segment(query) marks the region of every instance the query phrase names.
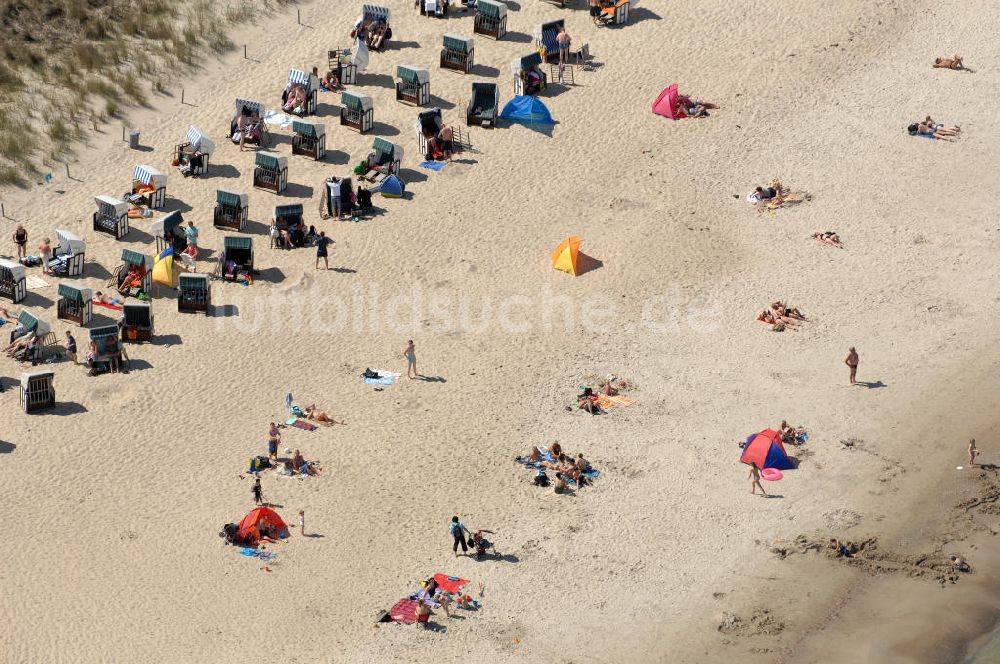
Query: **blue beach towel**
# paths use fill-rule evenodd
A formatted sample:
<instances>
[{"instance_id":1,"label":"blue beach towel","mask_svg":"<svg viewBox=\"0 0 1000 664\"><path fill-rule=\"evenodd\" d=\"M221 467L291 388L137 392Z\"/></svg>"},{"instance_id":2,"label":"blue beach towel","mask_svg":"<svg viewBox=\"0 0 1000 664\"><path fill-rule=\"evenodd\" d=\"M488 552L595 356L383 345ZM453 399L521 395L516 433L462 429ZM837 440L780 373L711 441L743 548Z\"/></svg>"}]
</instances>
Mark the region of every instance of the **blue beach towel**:
<instances>
[{"instance_id":1,"label":"blue beach towel","mask_svg":"<svg viewBox=\"0 0 1000 664\"><path fill-rule=\"evenodd\" d=\"M364 384L369 385L393 385L393 377L389 376L383 376L378 378L364 378L363 380Z\"/></svg>"},{"instance_id":2,"label":"blue beach towel","mask_svg":"<svg viewBox=\"0 0 1000 664\"><path fill-rule=\"evenodd\" d=\"M424 161L419 164L419 168L420 167L437 172L440 172L447 164L447 162L429 161Z\"/></svg>"},{"instance_id":3,"label":"blue beach towel","mask_svg":"<svg viewBox=\"0 0 1000 664\"><path fill-rule=\"evenodd\" d=\"M246 547L239 550L239 554L248 557L259 559L266 563L272 561L276 556L276 554L272 552L259 550L250 547Z\"/></svg>"}]
</instances>

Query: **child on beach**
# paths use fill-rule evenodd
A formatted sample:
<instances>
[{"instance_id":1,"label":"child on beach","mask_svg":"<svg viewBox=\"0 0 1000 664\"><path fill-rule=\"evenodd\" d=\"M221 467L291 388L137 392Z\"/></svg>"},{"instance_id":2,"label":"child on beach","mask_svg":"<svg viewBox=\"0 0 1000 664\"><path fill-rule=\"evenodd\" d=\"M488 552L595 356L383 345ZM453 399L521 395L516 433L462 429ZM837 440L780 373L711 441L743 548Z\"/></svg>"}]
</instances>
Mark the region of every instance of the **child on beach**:
<instances>
[{"instance_id":1,"label":"child on beach","mask_svg":"<svg viewBox=\"0 0 1000 664\"><path fill-rule=\"evenodd\" d=\"M977 448L976 442L973 437L969 442L968 449L969 459L968 464L970 467L976 465L975 462L976 457L981 453Z\"/></svg>"},{"instance_id":2,"label":"child on beach","mask_svg":"<svg viewBox=\"0 0 1000 664\"><path fill-rule=\"evenodd\" d=\"M304 522L305 524L304 510L299 510L299 516L300 534L304 536L305 534L304 527L305 529Z\"/></svg>"},{"instance_id":3,"label":"child on beach","mask_svg":"<svg viewBox=\"0 0 1000 664\"><path fill-rule=\"evenodd\" d=\"M264 504L262 497L262 490L260 478L259 476L255 478L254 483L252 487L252 493L254 497L255 504L260 505Z\"/></svg>"},{"instance_id":4,"label":"child on beach","mask_svg":"<svg viewBox=\"0 0 1000 664\"><path fill-rule=\"evenodd\" d=\"M760 487L761 494L765 496L767 495L760 482L760 469L756 463L757 462L751 462L751 467L749 475L752 481L752 494L756 494L756 489Z\"/></svg>"}]
</instances>

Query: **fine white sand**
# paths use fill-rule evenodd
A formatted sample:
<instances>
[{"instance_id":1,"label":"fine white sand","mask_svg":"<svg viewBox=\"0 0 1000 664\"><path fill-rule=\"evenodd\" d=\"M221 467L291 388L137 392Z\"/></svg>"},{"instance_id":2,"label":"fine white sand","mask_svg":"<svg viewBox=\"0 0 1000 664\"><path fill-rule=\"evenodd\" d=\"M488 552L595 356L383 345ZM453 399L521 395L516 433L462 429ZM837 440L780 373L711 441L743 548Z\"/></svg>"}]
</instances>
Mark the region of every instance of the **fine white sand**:
<instances>
[{"instance_id":1,"label":"fine white sand","mask_svg":"<svg viewBox=\"0 0 1000 664\"><path fill-rule=\"evenodd\" d=\"M236 95L277 106L289 67L324 66L327 49L344 45L361 3L304 3L300 28L293 8L233 37L249 49L205 64L126 122L142 131L143 152L129 151L114 124L93 136L66 177L58 167L51 185L2 192L7 213L30 230L30 247L59 227L79 232L89 241L85 284L100 290L124 248L154 252L146 220L120 243L91 232L92 196L124 192L137 162L169 172L168 205L196 223L213 259L225 234L210 225L216 188L248 190L259 280L252 286L215 284L216 316L180 315L167 289L154 300L157 342L131 347L132 373L92 378L66 362L55 365L58 408L46 414L23 415L15 389L4 392L0 467L7 547L0 573L0 662L241 661L265 656L287 661L654 661L822 661L795 649L821 623L807 617L842 600L841 589L865 581L848 568L786 565L767 552L769 542L803 533L847 537L902 531L922 518L903 506L962 462L966 438L981 435L985 461L997 459L988 439L968 421L941 420L941 399L974 368L995 366L996 264L997 73L996 4L977 0L958 8L886 0L825 3L642 2L622 29L595 29L585 10L529 0L511 4L507 40L476 39L476 72L468 77L437 68L442 33L472 34L472 17L422 18L407 1L391 1L395 45L372 59L358 89L374 97L376 131L362 136L338 126L339 94L319 95L330 155L322 163L291 155L289 132L276 131L278 152L289 155L289 189L283 197L251 188L253 157L224 140ZM549 136L518 126L471 130L474 148L437 174L417 167L416 109L394 102L395 65L424 65L447 122L460 123L472 80L499 81L502 103L512 96L509 62L530 52L534 25L559 16L602 66L542 95L558 122ZM215 533L253 507L246 460L265 451L267 423L285 416L283 399L290 390L301 405L314 402L349 425L316 431L285 430L284 444L325 466L324 476L303 481L264 475L264 495L291 524L304 508L311 539L293 532L268 572L224 545ZM319 221L320 184L361 160L377 134L404 144L407 200L375 199L385 213L361 223ZM446 634L373 622L435 571L486 584L481 610L446 621ZM768 488L781 498L751 497L736 442L783 419L810 429L799 467ZM543 496L513 456L556 441L602 469L601 479L575 497ZM266 233L274 203L304 201L308 221L334 238L330 272L313 270L313 250L270 250ZM580 384L611 372L628 380L636 405L598 417L565 410ZM208 131L218 145L209 177L182 179L168 164L189 123ZM671 82L722 107L708 119L673 122L650 113L651 101ZM446 525L454 513L470 527L494 530L503 561L453 559ZM743 202L746 191L775 177L812 200L768 216ZM378 393L360 382L365 366L406 372L401 352L412 337L426 382L402 380ZM568 235L579 235L597 268L576 278L550 268L549 253ZM746 616L763 607L785 626L781 633L729 637L716 630L724 612ZM753 317L775 298L800 307L811 321L778 335ZM928 114L964 129L956 144L907 137L904 126ZM56 280L24 303L62 335L69 326L55 320ZM861 352L859 379L885 387L848 387L843 358L851 344ZM932 60L959 50L976 74L930 69ZM838 230L847 249L821 247L810 234ZM22 369L4 358L0 378L9 387ZM837 441L862 438L869 453L848 454Z\"/></svg>"}]
</instances>

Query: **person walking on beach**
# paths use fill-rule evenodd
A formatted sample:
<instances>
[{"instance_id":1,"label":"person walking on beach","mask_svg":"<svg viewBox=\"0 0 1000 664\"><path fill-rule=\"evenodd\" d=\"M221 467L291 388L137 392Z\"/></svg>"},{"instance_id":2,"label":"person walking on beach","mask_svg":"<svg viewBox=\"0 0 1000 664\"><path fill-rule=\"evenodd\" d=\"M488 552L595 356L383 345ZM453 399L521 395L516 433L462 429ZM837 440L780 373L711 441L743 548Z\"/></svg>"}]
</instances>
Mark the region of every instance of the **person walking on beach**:
<instances>
[{"instance_id":1,"label":"person walking on beach","mask_svg":"<svg viewBox=\"0 0 1000 664\"><path fill-rule=\"evenodd\" d=\"M968 465L971 467L976 465L975 461L980 452L977 448L976 442L974 438L969 440L968 448L969 460Z\"/></svg>"},{"instance_id":2,"label":"person walking on beach","mask_svg":"<svg viewBox=\"0 0 1000 664\"><path fill-rule=\"evenodd\" d=\"M26 256L26 247L28 239L28 235L22 224L18 224L14 232L12 237L17 249L17 259L20 260Z\"/></svg>"},{"instance_id":3,"label":"person walking on beach","mask_svg":"<svg viewBox=\"0 0 1000 664\"><path fill-rule=\"evenodd\" d=\"M761 494L765 496L767 495L762 486L760 481L761 475L760 469L756 463L757 462L751 462L751 467L749 476L752 481L752 494L756 494L756 489L760 487Z\"/></svg>"},{"instance_id":4,"label":"person walking on beach","mask_svg":"<svg viewBox=\"0 0 1000 664\"><path fill-rule=\"evenodd\" d=\"M252 492L254 499L256 505L264 505L264 502L262 498L262 492L261 481L259 476L257 476L252 487Z\"/></svg>"},{"instance_id":5,"label":"person walking on beach","mask_svg":"<svg viewBox=\"0 0 1000 664\"><path fill-rule=\"evenodd\" d=\"M66 332L66 343L65 345L68 357L74 364L78 364L77 353L77 342L68 329Z\"/></svg>"},{"instance_id":6,"label":"person walking on beach","mask_svg":"<svg viewBox=\"0 0 1000 664\"><path fill-rule=\"evenodd\" d=\"M851 385L856 384L856 374L859 361L859 356L854 346L849 348L849 353L845 359L845 363L849 368L849 381Z\"/></svg>"},{"instance_id":7,"label":"person walking on beach","mask_svg":"<svg viewBox=\"0 0 1000 664\"><path fill-rule=\"evenodd\" d=\"M464 524L460 521L458 516L453 516L449 531L453 538L453 552L456 558L458 556L457 550L460 545L464 554L468 555L468 549L466 541L468 538L467 534L468 532Z\"/></svg>"},{"instance_id":8,"label":"person walking on beach","mask_svg":"<svg viewBox=\"0 0 1000 664\"><path fill-rule=\"evenodd\" d=\"M279 430L274 422L271 422L270 425L268 437L268 457L276 463L277 463L277 451L281 439L281 435Z\"/></svg>"},{"instance_id":9,"label":"person walking on beach","mask_svg":"<svg viewBox=\"0 0 1000 664\"><path fill-rule=\"evenodd\" d=\"M328 259L328 245L333 241L325 236L325 232L321 231L315 241L317 250L315 267L319 270L319 259L323 259L326 270L329 270Z\"/></svg>"},{"instance_id":10,"label":"person walking on beach","mask_svg":"<svg viewBox=\"0 0 1000 664\"><path fill-rule=\"evenodd\" d=\"M407 362L407 378L418 378L414 341L409 339L407 345L404 351L403 355Z\"/></svg>"},{"instance_id":11,"label":"person walking on beach","mask_svg":"<svg viewBox=\"0 0 1000 664\"><path fill-rule=\"evenodd\" d=\"M52 253L51 240L46 236L39 245L38 250L41 262L42 274L48 274L48 264Z\"/></svg>"},{"instance_id":12,"label":"person walking on beach","mask_svg":"<svg viewBox=\"0 0 1000 664\"><path fill-rule=\"evenodd\" d=\"M300 534L304 536L305 534L304 527L305 529L304 522L305 524L304 510L299 510L299 516Z\"/></svg>"}]
</instances>

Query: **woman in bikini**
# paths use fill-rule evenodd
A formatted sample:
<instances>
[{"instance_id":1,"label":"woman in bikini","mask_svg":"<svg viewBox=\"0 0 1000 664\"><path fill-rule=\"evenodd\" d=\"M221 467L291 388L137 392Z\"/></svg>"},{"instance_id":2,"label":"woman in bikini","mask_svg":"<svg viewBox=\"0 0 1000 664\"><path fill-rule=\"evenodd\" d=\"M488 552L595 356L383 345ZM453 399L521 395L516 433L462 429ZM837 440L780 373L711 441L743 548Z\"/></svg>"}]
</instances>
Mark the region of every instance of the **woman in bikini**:
<instances>
[{"instance_id":1,"label":"woman in bikini","mask_svg":"<svg viewBox=\"0 0 1000 664\"><path fill-rule=\"evenodd\" d=\"M835 232L828 231L823 233L818 232L813 234L813 238L825 244L839 248L844 248L840 240L839 235Z\"/></svg>"},{"instance_id":2,"label":"woman in bikini","mask_svg":"<svg viewBox=\"0 0 1000 664\"><path fill-rule=\"evenodd\" d=\"M331 426L334 424L346 425L346 421L339 421L333 418L329 417L326 412L317 410L316 405L310 405L303 411L306 418Z\"/></svg>"}]
</instances>

